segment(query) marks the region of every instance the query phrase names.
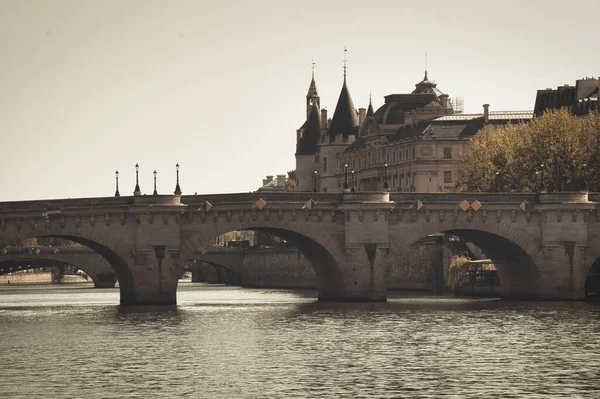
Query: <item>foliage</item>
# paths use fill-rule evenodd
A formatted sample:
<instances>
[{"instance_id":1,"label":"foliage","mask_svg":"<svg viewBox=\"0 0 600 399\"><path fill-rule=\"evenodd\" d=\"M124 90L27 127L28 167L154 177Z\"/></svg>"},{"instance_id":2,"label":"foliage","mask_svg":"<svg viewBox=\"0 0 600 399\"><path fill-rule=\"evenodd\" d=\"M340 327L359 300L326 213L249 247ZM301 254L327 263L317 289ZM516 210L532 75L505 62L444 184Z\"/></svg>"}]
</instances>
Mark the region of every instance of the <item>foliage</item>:
<instances>
[{"instance_id":1,"label":"foliage","mask_svg":"<svg viewBox=\"0 0 600 399\"><path fill-rule=\"evenodd\" d=\"M460 253L453 256L450 263L448 273L448 282L452 287L456 288L467 283L468 277L469 266L470 258L466 256L466 253Z\"/></svg>"},{"instance_id":2,"label":"foliage","mask_svg":"<svg viewBox=\"0 0 600 399\"><path fill-rule=\"evenodd\" d=\"M549 191L572 191L583 190L587 187L592 191L600 191L600 114L592 113L582 117L575 116L566 109L548 111L526 124L512 124L501 126L491 124L482 129L472 141L468 153L458 161L458 190L463 191L529 192L544 187Z\"/></svg>"}]
</instances>

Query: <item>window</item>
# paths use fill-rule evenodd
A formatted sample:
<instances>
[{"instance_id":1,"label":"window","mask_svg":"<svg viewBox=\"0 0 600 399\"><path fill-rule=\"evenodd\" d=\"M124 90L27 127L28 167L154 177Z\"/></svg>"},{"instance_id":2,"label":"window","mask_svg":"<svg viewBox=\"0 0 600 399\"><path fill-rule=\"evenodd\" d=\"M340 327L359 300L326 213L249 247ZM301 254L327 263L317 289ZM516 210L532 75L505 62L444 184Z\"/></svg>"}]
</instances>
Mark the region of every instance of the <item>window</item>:
<instances>
[{"instance_id":1,"label":"window","mask_svg":"<svg viewBox=\"0 0 600 399\"><path fill-rule=\"evenodd\" d=\"M452 148L450 147L444 147L443 150L443 158L446 159L451 159L452 157Z\"/></svg>"},{"instance_id":2,"label":"window","mask_svg":"<svg viewBox=\"0 0 600 399\"><path fill-rule=\"evenodd\" d=\"M412 149L412 159L416 159L416 149L414 146Z\"/></svg>"},{"instance_id":3,"label":"window","mask_svg":"<svg viewBox=\"0 0 600 399\"><path fill-rule=\"evenodd\" d=\"M327 157L323 157L323 172L327 172Z\"/></svg>"},{"instance_id":4,"label":"window","mask_svg":"<svg viewBox=\"0 0 600 399\"><path fill-rule=\"evenodd\" d=\"M450 171L444 171L444 183L452 183L452 172Z\"/></svg>"}]
</instances>

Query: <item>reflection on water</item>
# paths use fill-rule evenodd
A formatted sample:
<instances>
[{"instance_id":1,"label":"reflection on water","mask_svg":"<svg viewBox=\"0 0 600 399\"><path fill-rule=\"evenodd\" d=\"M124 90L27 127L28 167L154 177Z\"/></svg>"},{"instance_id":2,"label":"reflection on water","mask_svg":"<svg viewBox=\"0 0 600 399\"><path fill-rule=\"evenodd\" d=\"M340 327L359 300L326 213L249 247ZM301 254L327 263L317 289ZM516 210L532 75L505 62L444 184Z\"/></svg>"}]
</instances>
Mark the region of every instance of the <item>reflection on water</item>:
<instances>
[{"instance_id":1,"label":"reflection on water","mask_svg":"<svg viewBox=\"0 0 600 399\"><path fill-rule=\"evenodd\" d=\"M395 296L386 303L317 303L311 291L255 290L187 283L180 286L177 307L118 307L118 290L99 290L88 287L0 287L0 330L4 344L0 359L3 369L0 396L14 398L67 397L71 398L112 397L268 398L281 397L426 397L480 397L484 398L533 397L600 398L600 303L580 302L510 302L491 300Z\"/></svg>"}]
</instances>

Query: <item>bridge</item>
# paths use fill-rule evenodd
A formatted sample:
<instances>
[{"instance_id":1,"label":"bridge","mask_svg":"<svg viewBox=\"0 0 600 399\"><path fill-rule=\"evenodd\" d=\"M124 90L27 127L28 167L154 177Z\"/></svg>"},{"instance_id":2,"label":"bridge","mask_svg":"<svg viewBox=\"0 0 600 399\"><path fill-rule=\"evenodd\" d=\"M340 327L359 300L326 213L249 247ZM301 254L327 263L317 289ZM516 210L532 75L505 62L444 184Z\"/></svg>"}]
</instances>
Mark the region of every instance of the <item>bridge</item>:
<instances>
[{"instance_id":1,"label":"bridge","mask_svg":"<svg viewBox=\"0 0 600 399\"><path fill-rule=\"evenodd\" d=\"M383 301L387 299L386 276L390 267L410 245L432 234L443 232L462 237L483 249L497 265L504 298L563 299L579 300L585 297L585 281L592 264L600 255L600 224L599 195L584 193L518 193L502 194L480 193L322 193L258 193L181 196L164 195L6 202L0 202L0 249L33 237L54 237L72 240L93 249L105 259L118 276L121 304L175 304L178 279L187 262L197 250L210 244L215 237L233 230L256 230L279 236L296 246L312 264L316 275L319 301Z\"/></svg>"}]
</instances>

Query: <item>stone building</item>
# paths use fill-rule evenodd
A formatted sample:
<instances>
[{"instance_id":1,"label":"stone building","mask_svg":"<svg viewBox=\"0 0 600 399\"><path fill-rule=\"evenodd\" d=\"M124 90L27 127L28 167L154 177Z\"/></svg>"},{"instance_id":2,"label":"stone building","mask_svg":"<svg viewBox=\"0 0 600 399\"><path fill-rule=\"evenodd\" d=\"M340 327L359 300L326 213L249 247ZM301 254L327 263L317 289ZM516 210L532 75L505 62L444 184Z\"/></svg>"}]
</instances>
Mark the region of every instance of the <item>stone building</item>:
<instances>
[{"instance_id":1,"label":"stone building","mask_svg":"<svg viewBox=\"0 0 600 399\"><path fill-rule=\"evenodd\" d=\"M584 115L591 111L600 111L599 103L600 89L600 78L585 78L577 80L575 86L571 86L567 84L560 86L555 89L548 88L544 90L538 90L534 110L535 115L540 116L546 109L556 109L566 107L576 115Z\"/></svg>"},{"instance_id":2,"label":"stone building","mask_svg":"<svg viewBox=\"0 0 600 399\"><path fill-rule=\"evenodd\" d=\"M375 111L370 99L368 107L356 110L347 85L346 71L333 117L328 120L326 108L319 111L320 99L313 73L306 99L307 121L297 130L296 169L298 180L297 191L339 192L343 190L356 191L380 191L388 189L399 192L442 192L455 190L456 170L456 161L466 150L472 137L487 124L517 123L527 121L533 117L533 111L491 112L487 103L480 114L456 114L448 95L442 92L426 73L423 80L417 83L414 92L402 94L391 94L384 97L384 104Z\"/></svg>"}]
</instances>

